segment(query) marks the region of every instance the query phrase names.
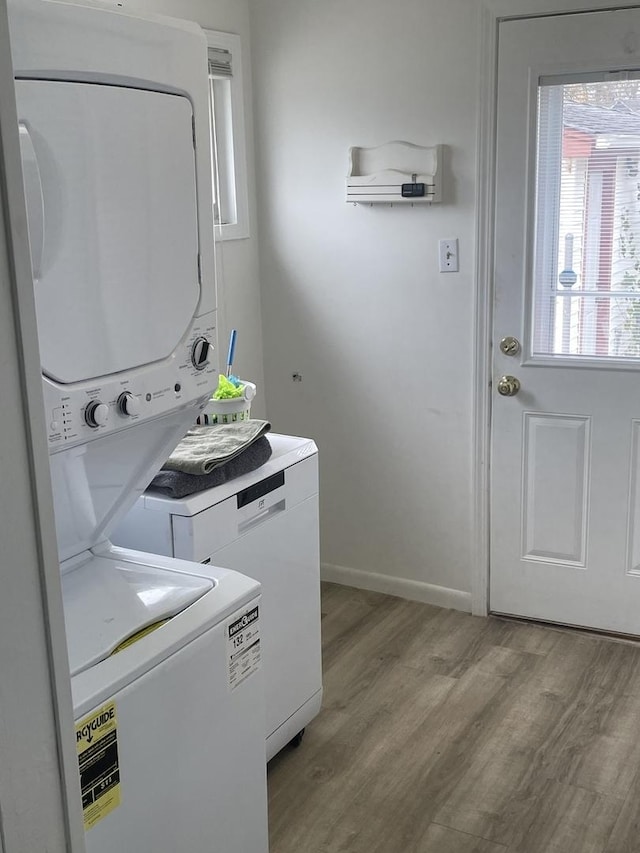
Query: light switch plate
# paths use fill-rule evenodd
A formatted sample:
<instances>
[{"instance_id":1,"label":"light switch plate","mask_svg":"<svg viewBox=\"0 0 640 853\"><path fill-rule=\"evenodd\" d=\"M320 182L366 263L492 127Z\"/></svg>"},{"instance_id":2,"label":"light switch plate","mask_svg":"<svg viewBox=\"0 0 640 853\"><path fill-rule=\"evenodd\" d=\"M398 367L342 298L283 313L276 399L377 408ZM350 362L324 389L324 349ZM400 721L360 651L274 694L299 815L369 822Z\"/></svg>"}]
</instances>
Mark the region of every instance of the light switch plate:
<instances>
[{"instance_id":1,"label":"light switch plate","mask_svg":"<svg viewBox=\"0 0 640 853\"><path fill-rule=\"evenodd\" d=\"M449 239L441 239L439 242L439 272L459 272L458 251L458 238L451 238Z\"/></svg>"}]
</instances>

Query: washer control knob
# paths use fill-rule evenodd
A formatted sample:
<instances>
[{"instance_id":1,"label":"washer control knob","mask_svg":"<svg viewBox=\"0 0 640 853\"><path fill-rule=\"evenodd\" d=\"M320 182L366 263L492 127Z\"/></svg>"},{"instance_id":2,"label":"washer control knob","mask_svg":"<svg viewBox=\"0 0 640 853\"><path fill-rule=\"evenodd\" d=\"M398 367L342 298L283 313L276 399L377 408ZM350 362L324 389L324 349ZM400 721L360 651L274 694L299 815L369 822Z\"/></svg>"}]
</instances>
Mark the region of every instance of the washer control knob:
<instances>
[{"instance_id":1,"label":"washer control knob","mask_svg":"<svg viewBox=\"0 0 640 853\"><path fill-rule=\"evenodd\" d=\"M95 428L106 424L109 416L109 406L98 400L94 400L89 403L85 410L85 420L88 426Z\"/></svg>"},{"instance_id":2,"label":"washer control knob","mask_svg":"<svg viewBox=\"0 0 640 853\"><path fill-rule=\"evenodd\" d=\"M193 343L191 354L192 365L198 370L204 369L207 365L210 347L209 341L205 337L200 337Z\"/></svg>"},{"instance_id":3,"label":"washer control knob","mask_svg":"<svg viewBox=\"0 0 640 853\"><path fill-rule=\"evenodd\" d=\"M125 416L135 416L139 414L141 406L139 398L135 396L130 392L123 392L119 397L117 403L119 412Z\"/></svg>"}]
</instances>

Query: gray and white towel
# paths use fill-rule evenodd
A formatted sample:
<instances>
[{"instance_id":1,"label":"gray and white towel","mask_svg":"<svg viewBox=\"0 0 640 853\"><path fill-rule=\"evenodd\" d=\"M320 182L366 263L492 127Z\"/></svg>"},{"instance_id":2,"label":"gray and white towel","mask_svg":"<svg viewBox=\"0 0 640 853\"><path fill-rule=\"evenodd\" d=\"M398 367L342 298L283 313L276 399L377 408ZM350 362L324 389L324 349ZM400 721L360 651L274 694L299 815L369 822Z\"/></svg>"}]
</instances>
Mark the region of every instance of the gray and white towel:
<instances>
[{"instance_id":1,"label":"gray and white towel","mask_svg":"<svg viewBox=\"0 0 640 853\"><path fill-rule=\"evenodd\" d=\"M178 445L161 468L166 471L177 471L194 475L208 475L216 468L230 461L271 429L270 422L262 420L251 419L233 424L220 424L209 426L197 426L191 429Z\"/></svg>"},{"instance_id":2,"label":"gray and white towel","mask_svg":"<svg viewBox=\"0 0 640 853\"><path fill-rule=\"evenodd\" d=\"M213 469L210 474L196 475L174 470L161 470L154 478L148 488L152 491L158 492L168 497L177 499L218 486L257 469L266 463L272 455L272 448L267 436L261 436L250 445L230 460Z\"/></svg>"}]
</instances>

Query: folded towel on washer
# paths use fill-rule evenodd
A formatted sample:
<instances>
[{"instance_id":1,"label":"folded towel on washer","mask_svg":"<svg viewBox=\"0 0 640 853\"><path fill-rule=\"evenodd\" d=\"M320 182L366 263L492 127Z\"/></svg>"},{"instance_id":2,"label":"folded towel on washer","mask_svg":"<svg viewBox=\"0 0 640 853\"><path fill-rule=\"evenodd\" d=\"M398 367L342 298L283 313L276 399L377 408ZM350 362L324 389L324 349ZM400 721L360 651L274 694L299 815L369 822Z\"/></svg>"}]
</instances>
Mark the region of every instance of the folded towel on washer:
<instances>
[{"instance_id":1,"label":"folded towel on washer","mask_svg":"<svg viewBox=\"0 0 640 853\"><path fill-rule=\"evenodd\" d=\"M163 470L171 470L196 475L209 474L216 468L232 459L271 429L270 423L263 420L252 419L232 424L218 424L210 426L197 426L192 428L177 446L163 466Z\"/></svg>"},{"instance_id":2,"label":"folded towel on washer","mask_svg":"<svg viewBox=\"0 0 640 853\"><path fill-rule=\"evenodd\" d=\"M229 461L214 468L210 474L197 475L171 470L162 470L155 476L148 489L154 491L159 492L171 498L180 498L221 485L244 474L252 472L267 462L272 453L272 448L267 436L261 436L250 445Z\"/></svg>"}]
</instances>

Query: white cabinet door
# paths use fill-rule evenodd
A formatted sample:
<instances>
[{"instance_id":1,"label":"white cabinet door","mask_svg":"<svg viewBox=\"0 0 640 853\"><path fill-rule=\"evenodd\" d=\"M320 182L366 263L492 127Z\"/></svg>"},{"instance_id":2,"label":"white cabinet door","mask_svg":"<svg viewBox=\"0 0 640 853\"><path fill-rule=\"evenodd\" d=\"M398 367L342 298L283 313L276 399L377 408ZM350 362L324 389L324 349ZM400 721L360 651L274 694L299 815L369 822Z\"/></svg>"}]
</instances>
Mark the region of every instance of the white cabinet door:
<instances>
[{"instance_id":1,"label":"white cabinet door","mask_svg":"<svg viewBox=\"0 0 640 853\"><path fill-rule=\"evenodd\" d=\"M37 80L17 80L16 87L29 226L43 372L59 382L70 383L111 374L168 357L184 335L199 300L196 193L191 104L186 97L114 86Z\"/></svg>"},{"instance_id":2,"label":"white cabinet door","mask_svg":"<svg viewBox=\"0 0 640 853\"><path fill-rule=\"evenodd\" d=\"M232 543L211 555L211 563L220 567L234 569L262 583L262 639L266 697L267 737L278 728L322 687L321 661L318 499L316 495L285 511L265 519L266 530L258 526Z\"/></svg>"},{"instance_id":3,"label":"white cabinet door","mask_svg":"<svg viewBox=\"0 0 640 853\"><path fill-rule=\"evenodd\" d=\"M490 606L492 611L640 635L640 73L640 10L625 10L503 22L500 27L499 43L491 503L491 571Z\"/></svg>"}]
</instances>

